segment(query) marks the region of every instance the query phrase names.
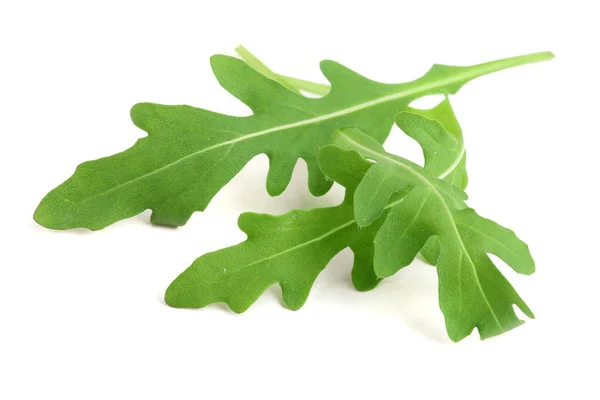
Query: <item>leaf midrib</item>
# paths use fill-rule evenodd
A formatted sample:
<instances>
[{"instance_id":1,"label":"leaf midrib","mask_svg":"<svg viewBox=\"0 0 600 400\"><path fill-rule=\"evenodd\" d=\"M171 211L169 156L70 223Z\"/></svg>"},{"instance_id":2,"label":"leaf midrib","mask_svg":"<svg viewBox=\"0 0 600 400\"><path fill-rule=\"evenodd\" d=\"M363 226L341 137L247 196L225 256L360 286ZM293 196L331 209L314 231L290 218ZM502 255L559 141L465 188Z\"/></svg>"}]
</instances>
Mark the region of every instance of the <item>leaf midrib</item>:
<instances>
[{"instance_id":1,"label":"leaf midrib","mask_svg":"<svg viewBox=\"0 0 600 400\"><path fill-rule=\"evenodd\" d=\"M499 328L504 331L506 330L501 323L491 305L481 285L477 269L467 249L457 228L457 224L451 211L446 202L435 186L425 177L410 167L384 154L375 151L355 141L346 135L343 135L344 139L352 145L361 149L365 152L372 155L372 158L376 161L383 159L386 162L390 162L409 172L430 189L439 200L447 214L451 222L452 228L461 247L468 260L476 279L477 287L484 299L485 303ZM462 278L461 280L462 260L459 264L459 269L460 289L462 294Z\"/></svg>"},{"instance_id":2,"label":"leaf midrib","mask_svg":"<svg viewBox=\"0 0 600 400\"><path fill-rule=\"evenodd\" d=\"M417 81L410 82L403 85L410 86L399 92L361 103L351 107L317 117L282 125L264 130L248 134L238 138L216 144L192 153L178 159L172 162L140 176L122 183L102 192L86 198L75 204L77 205L88 202L113 192L121 188L129 185L135 182L152 176L176 165L186 160L215 149L221 147L273 133L313 124L346 115L384 103L389 102L413 95L424 93L447 86L490 73L500 69L508 68L510 66L504 66L496 67L493 62L467 67L467 71L463 73L454 75L450 78L442 79L438 79L426 84L422 84Z\"/></svg>"},{"instance_id":3,"label":"leaf midrib","mask_svg":"<svg viewBox=\"0 0 600 400\"><path fill-rule=\"evenodd\" d=\"M455 170L459 163L461 162L464 155L466 151L466 147L465 146L464 141L461 141L461 148L458 155L450 166L438 176L439 179L443 179L448 176L451 172Z\"/></svg>"},{"instance_id":4,"label":"leaf midrib","mask_svg":"<svg viewBox=\"0 0 600 400\"><path fill-rule=\"evenodd\" d=\"M248 264L244 265L240 268L231 272L239 272L253 266L272 259L277 258L283 255L294 251L303 247L309 246L310 244L318 242L349 226L356 223L356 219L353 218L347 222L336 227L318 237L314 238L291 247L284 250L260 259ZM393 207L398 204L404 200L404 198L400 199L388 204L384 209L388 209Z\"/></svg>"},{"instance_id":5,"label":"leaf midrib","mask_svg":"<svg viewBox=\"0 0 600 400\"><path fill-rule=\"evenodd\" d=\"M343 229L357 222L356 219L352 219L344 224L338 226L322 235L302 243L286 249L285 250L271 255L243 266L243 267L235 271L236 272L243 270L247 268L258 264L265 261L273 259L311 244L322 240L338 231ZM392 208L404 200L404 196L403 198L388 204L384 208L384 210ZM456 167L459 164L455 162L453 164L455 169ZM462 154L460 154L458 159L462 158ZM424 200L423 205L426 204Z\"/></svg>"}]
</instances>

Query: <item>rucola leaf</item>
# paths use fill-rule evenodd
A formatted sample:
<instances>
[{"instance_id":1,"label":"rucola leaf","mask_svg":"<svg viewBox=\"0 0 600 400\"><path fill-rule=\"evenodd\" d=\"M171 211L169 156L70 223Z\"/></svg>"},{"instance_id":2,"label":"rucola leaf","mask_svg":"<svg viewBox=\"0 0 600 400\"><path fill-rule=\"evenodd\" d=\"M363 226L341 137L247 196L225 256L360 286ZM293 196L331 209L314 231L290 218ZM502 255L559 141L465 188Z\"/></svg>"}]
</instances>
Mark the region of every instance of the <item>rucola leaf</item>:
<instances>
[{"instance_id":1,"label":"rucola leaf","mask_svg":"<svg viewBox=\"0 0 600 400\"><path fill-rule=\"evenodd\" d=\"M355 256L352 278L355 287L362 291L374 288L379 281L373 270L374 241L378 226L377 222L364 229L357 225L352 207L354 189L372 165L358 154L343 158L339 157L340 149L328 146L320 152L320 165L327 171L332 171L330 176L346 188L345 199L341 205L327 208L297 211L278 216L249 213L243 214L239 221L240 228L249 236L245 242L232 247L207 254L199 258L171 284L166 293L166 301L170 306L187 308L201 307L214 302L225 302L236 312L244 311L271 285L278 283L282 286L284 301L289 308L297 309L305 302L312 284L320 272L337 253L347 247L351 248ZM445 160L439 163L434 160L441 143L455 140L462 143L462 135L447 98L429 118L422 116L426 110L412 110L400 118L412 118L411 130L431 129L435 117L439 117L447 125L456 128L453 132L439 131L436 125L436 141L424 135L414 135L427 155L428 165L440 166L443 172L453 165L457 166L462 155L458 151L454 158L447 157L445 152L438 152ZM392 194L393 199L401 200L403 193ZM388 209L395 203L392 201L383 208Z\"/></svg>"},{"instance_id":2,"label":"rucola leaf","mask_svg":"<svg viewBox=\"0 0 600 400\"><path fill-rule=\"evenodd\" d=\"M468 180L466 166L466 151L461 129L450 105L447 95L442 102L432 109L428 110L415 109L410 107L396 116L396 123L406 134L419 142L423 150L424 158L424 167L430 174L440 178L463 190L467 187ZM433 236L420 251L426 262L435 265L439 252L439 240Z\"/></svg>"},{"instance_id":3,"label":"rucola leaf","mask_svg":"<svg viewBox=\"0 0 600 400\"><path fill-rule=\"evenodd\" d=\"M517 272L527 274L534 273L534 263L526 244L517 238L513 232L489 220L482 218L464 204L463 197L458 189L435 177L420 167L401 158L385 152L381 145L354 128L335 133L334 144L346 150L339 158L356 159L356 152L376 163L367 171L354 193L354 211L357 224L368 228L372 224L380 227L375 237L374 268L377 276L383 278L391 275L412 262L417 254L432 237L439 238L439 253L436 264L438 269L440 306L445 316L447 330L451 339L457 341L469 335L476 326L482 339L499 334L517 326L522 323L513 310L513 305L517 305L530 319L534 317L532 312L488 257L488 253L498 256ZM409 193L400 201L395 200L390 210L390 199L397 192ZM363 174L363 170L358 168L353 173ZM336 170L338 163L329 163Z\"/></svg>"},{"instance_id":4,"label":"rucola leaf","mask_svg":"<svg viewBox=\"0 0 600 400\"><path fill-rule=\"evenodd\" d=\"M376 222L366 229L360 229L355 222L352 209L352 198L354 189L360 180L360 171L366 172L371 164L356 153L340 161L329 156L330 147L322 151L323 166L333 162L341 162L333 178L347 188L345 199L340 206L308 210L295 210L279 216L250 213L243 213L239 219L239 228L247 234L248 239L240 244L201 256L170 285L166 292L165 301L171 306L181 308L199 308L215 302L225 302L234 312L243 312L270 286L278 282L281 287L284 303L291 309L296 310L304 304L315 279L333 257L344 248L350 247L355 255L353 281L357 287L367 290L375 286L378 281L373 272L373 240L378 227Z\"/></svg>"},{"instance_id":5,"label":"rucola leaf","mask_svg":"<svg viewBox=\"0 0 600 400\"><path fill-rule=\"evenodd\" d=\"M292 309L300 308L306 300L313 282L334 255L346 247L351 247L355 255L353 282L361 291L373 288L381 278L391 275L412 262L425 243L433 237L439 237L438 271L440 286L440 305L445 316L448 333L451 339L457 341L465 337L477 326L482 339L501 333L522 323L511 308L514 303L528 316L533 317L532 312L490 260L486 253L496 254L519 273L533 273L534 264L528 249L512 232L489 220L480 217L464 203L466 197L461 190L431 174L432 167L422 168L406 160L386 153L378 142L354 129L345 129L334 134L334 144L323 147L320 152L321 167L326 174L347 188L344 202L337 207L292 212L279 216L248 213L240 216L240 228L249 235L247 240L235 246L204 255L198 259L169 286L165 298L168 304L175 307L201 307L214 302L225 302L236 312L244 312L271 284L280 283L285 304ZM426 129L432 126L425 117L415 119L414 123ZM442 172L450 165L459 166L455 159L464 156L458 151L454 159L448 158ZM421 140L425 153L438 146L426 140ZM377 161L373 165L367 159Z\"/></svg>"},{"instance_id":6,"label":"rucola leaf","mask_svg":"<svg viewBox=\"0 0 600 400\"><path fill-rule=\"evenodd\" d=\"M466 166L466 151L461 129L450 105L447 95L442 102L430 110L422 110L409 107L404 111L399 113L396 117L396 124L408 135L420 143L424 154L424 167L431 174L442 179L463 190L467 187L468 180Z\"/></svg>"},{"instance_id":7,"label":"rucola leaf","mask_svg":"<svg viewBox=\"0 0 600 400\"><path fill-rule=\"evenodd\" d=\"M367 132L380 143L388 136L396 114L405 109L410 102L422 96L441 93L452 94L469 81L477 77L518 65L552 58L552 53L537 53L466 67L435 65L422 77L414 81L401 84L383 84L369 80L333 61L322 61L321 70L331 83L331 92L319 99L305 98L259 73L239 59L218 55L211 58L213 71L222 86L252 109L254 115L247 117L233 117L183 105L171 106L148 103L136 104L131 111L132 122L149 133L128 150L112 156L81 164L72 177L48 194L37 208L34 217L39 224L54 229L83 227L96 230L149 209L153 210L152 223L171 225L184 225L193 212L204 210L216 193L239 172L250 159L259 154L266 153L270 160L270 168L267 178L267 189L270 195L278 195L285 190L297 159L302 158L308 163L310 191L317 196L326 193L331 185L320 170L317 161L318 148L329 143L333 132L340 127L352 126Z\"/></svg>"}]
</instances>

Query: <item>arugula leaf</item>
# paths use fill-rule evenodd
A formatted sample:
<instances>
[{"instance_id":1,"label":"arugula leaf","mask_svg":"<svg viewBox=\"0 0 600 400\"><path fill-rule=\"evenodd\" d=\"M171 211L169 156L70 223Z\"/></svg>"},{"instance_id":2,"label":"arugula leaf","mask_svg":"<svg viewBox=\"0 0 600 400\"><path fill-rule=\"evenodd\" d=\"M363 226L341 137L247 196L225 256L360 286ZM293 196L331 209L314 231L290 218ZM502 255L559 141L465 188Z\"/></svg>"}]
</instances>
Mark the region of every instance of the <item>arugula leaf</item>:
<instances>
[{"instance_id":1,"label":"arugula leaf","mask_svg":"<svg viewBox=\"0 0 600 400\"><path fill-rule=\"evenodd\" d=\"M352 273L353 284L360 291L371 290L380 280L375 274L373 266L374 242L378 224L371 224L367 229L361 228L356 224L352 207L354 189L372 165L358 154L341 159L336 148L325 147L320 153L320 165L326 170L331 171L331 177L347 188L344 200L340 206L319 209L294 211L278 216L250 213L242 214L239 220L240 228L249 236L245 242L232 247L207 254L199 258L171 284L167 291L165 299L170 306L188 308L201 307L214 302L225 302L236 312L243 312L272 284L279 283L282 287L285 305L295 310L303 305L311 287L318 274L337 253L347 247L351 247L355 258ZM436 149L450 140L462 142L462 135L454 116L448 98L432 110L412 110L399 115L399 119L411 118L411 128L420 132L424 129L435 129L435 135L414 135L415 139L420 143L430 162L424 169L438 168L442 172L457 164L463 153L457 152L454 158L448 158L446 152L438 152L445 161L436 163ZM451 132L439 131L441 123L422 115L441 118L448 126L458 128ZM399 200L403 193L393 195ZM393 203L383 205L389 210ZM332 167L330 163L335 163L337 168Z\"/></svg>"},{"instance_id":2,"label":"arugula leaf","mask_svg":"<svg viewBox=\"0 0 600 400\"><path fill-rule=\"evenodd\" d=\"M396 124L409 136L415 139L422 146L424 157L424 168L431 174L446 181L455 186L464 190L469 182L466 169L466 151L461 129L449 102L448 95L440 104L429 110L422 110L410 108L396 116ZM420 252L426 262L435 266L440 249L438 237L431 237L423 247Z\"/></svg>"},{"instance_id":3,"label":"arugula leaf","mask_svg":"<svg viewBox=\"0 0 600 400\"><path fill-rule=\"evenodd\" d=\"M279 83L264 76L239 59L218 55L211 58L212 70L222 86L252 109L253 115L249 117L232 117L184 105L172 106L144 103L136 104L131 111L132 120L139 127L148 132L148 136L137 141L133 147L119 154L81 164L71 178L47 194L35 211L34 218L41 225L55 229L83 227L96 230L149 209L153 210L152 223L178 226L185 224L193 212L204 210L216 193L239 172L250 159L259 154L266 153L270 160L270 168L267 178L267 192L273 196L285 191L297 159L302 158L307 162L309 171L309 190L315 195L322 195L328 191L332 183L326 180L317 163L317 148L331 142L331 135L338 127L353 126L371 134L375 140L382 143L388 135L396 114L405 109L410 102L422 96L442 93L455 94L464 84L477 77L518 65L553 58L552 54L546 52L517 57L466 67L435 65L422 77L414 81L401 84L384 84L368 80L334 61L322 61L321 71L332 84L328 95L318 99L307 98L287 89Z\"/></svg>"},{"instance_id":4,"label":"arugula leaf","mask_svg":"<svg viewBox=\"0 0 600 400\"><path fill-rule=\"evenodd\" d=\"M468 179L466 168L466 150L461 129L451 106L447 95L442 102L432 109L424 110L408 107L406 111L400 112L396 117L396 124L409 136L416 140L421 145L424 155L424 168L431 174L442 179L463 190L467 187Z\"/></svg>"},{"instance_id":5,"label":"arugula leaf","mask_svg":"<svg viewBox=\"0 0 600 400\"><path fill-rule=\"evenodd\" d=\"M485 338L502 333L523 323L514 313L513 304L518 306L528 317L534 318L533 313L488 257L488 252L497 256L519 273L530 274L534 272L535 266L527 245L517 238L514 232L478 215L463 202L465 198L459 189L433 176L422 168L401 158L385 152L381 145L357 129L348 129L335 133L334 144L346 150L342 157L356 160L356 152L376 162L367 172L354 193L354 213L358 225L367 227L374 223L381 227L375 237L374 268L377 276L383 278L391 275L411 263L427 241L434 237L439 238L439 253L436 264L438 269L440 306L445 317L448 334L452 340L457 341L469 335L476 326L481 337ZM394 206L389 210L390 200L396 192L409 192L400 202L394 201ZM362 167L357 167L354 174L363 174ZM383 225L379 217L385 214ZM337 163L330 163L335 169Z\"/></svg>"},{"instance_id":6,"label":"arugula leaf","mask_svg":"<svg viewBox=\"0 0 600 400\"><path fill-rule=\"evenodd\" d=\"M527 246L515 236L513 232L479 216L464 203L465 193L444 180L434 177L427 169L385 152L379 143L356 129L350 128L335 132L333 145L324 146L318 154L322 169L328 176L346 187L346 197L340 206L320 209L293 211L280 216L246 213L240 217L239 226L249 237L244 243L201 256L168 287L165 297L166 302L173 307L191 308L202 307L214 302L226 302L234 312L244 312L271 284L280 283L286 307L296 310L304 304L314 281L330 260L342 249L349 247L354 251L353 283L360 289L367 290L376 286L380 279L391 275L412 262L425 243L433 237L439 237L440 254L437 260L440 290L440 306L444 314L449 337L456 342L467 336L476 326L482 339L498 334L522 324L511 307L515 303L528 317L534 317L532 312L488 257L487 253L496 254L518 272L528 274L534 272L534 264ZM437 145L423 141L424 152ZM422 116L419 126L427 126L429 121ZM455 160L450 159L447 164L458 166Z\"/></svg>"},{"instance_id":7,"label":"arugula leaf","mask_svg":"<svg viewBox=\"0 0 600 400\"><path fill-rule=\"evenodd\" d=\"M299 309L305 302L315 279L333 257L344 248L350 247L355 254L353 281L356 286L365 290L374 287L379 282L373 271L373 241L378 227L376 223L365 229L359 228L354 219L352 205L354 189L360 180L360 171L366 172L371 164L356 153L340 161L328 156L332 148L325 148L322 152L321 162L326 166L331 162L341 162L333 177L347 189L344 201L339 206L308 210L295 210L279 216L251 213L243 213L239 219L239 228L249 236L247 240L237 245L201 256L168 287L164 299L169 306L180 308L199 308L215 302L224 302L235 312L244 312L271 284L280 283L284 304L292 310Z\"/></svg>"}]
</instances>

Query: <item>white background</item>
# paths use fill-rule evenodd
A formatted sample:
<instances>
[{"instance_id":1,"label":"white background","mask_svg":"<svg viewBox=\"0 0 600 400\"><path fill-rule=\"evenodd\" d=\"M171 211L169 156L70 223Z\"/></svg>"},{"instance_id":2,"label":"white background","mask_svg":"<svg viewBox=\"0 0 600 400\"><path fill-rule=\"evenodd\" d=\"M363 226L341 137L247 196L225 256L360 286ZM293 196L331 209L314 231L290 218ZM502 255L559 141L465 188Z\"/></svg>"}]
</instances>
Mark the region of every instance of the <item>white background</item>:
<instances>
[{"instance_id":1,"label":"white background","mask_svg":"<svg viewBox=\"0 0 600 400\"><path fill-rule=\"evenodd\" d=\"M0 8L0 213L0 399L230 399L445 398L451 399L540 398L549 395L580 399L598 399L598 237L598 99L598 23L593 1L401 2L285 2L211 0L203 2L130 2L2 1ZM481 342L475 334L455 345L447 338L438 305L435 269L416 263L367 294L354 291L348 278L353 255L347 250L336 257L318 279L305 307L294 313L281 307L279 288L270 289L248 312L237 316L218 304L199 310L176 310L165 305L161 297L169 283L200 255L244 240L235 223L242 211L281 213L293 208L335 204L343 193L339 187L323 198L313 199L307 191L305 165L299 162L291 185L281 197L269 198L265 190L266 156L256 157L213 201L205 213L196 213L187 226L177 229L150 227L148 212L95 233L82 230L55 232L36 226L31 217L44 194L70 176L78 163L122 151L144 134L129 121L129 108L138 101L192 105L235 115L248 115L248 109L218 86L207 61L213 53L231 54L240 42L280 73L323 82L317 63L326 58L337 60L371 78L386 82L403 82L423 74L433 62L466 65L524 53L552 50L557 59L499 73L471 82L452 98L467 143L470 204L481 214L515 230L530 246L538 267L534 276L518 276L502 265L505 274L538 316L512 332ZM395 129L386 148L419 161L418 148Z\"/></svg>"}]
</instances>

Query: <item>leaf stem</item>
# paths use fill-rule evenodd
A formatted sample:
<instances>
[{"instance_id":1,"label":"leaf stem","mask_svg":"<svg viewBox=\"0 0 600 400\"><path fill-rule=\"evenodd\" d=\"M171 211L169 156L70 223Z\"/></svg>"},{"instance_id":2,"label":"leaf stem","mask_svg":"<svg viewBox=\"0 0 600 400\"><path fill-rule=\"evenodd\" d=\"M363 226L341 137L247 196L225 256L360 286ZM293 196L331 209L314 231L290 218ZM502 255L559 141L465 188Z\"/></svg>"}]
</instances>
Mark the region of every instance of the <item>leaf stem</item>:
<instances>
[{"instance_id":1,"label":"leaf stem","mask_svg":"<svg viewBox=\"0 0 600 400\"><path fill-rule=\"evenodd\" d=\"M480 64L474 65L473 68L477 68L481 75L487 74L514 67L526 64L550 60L556 56L551 52L547 51L545 52L540 52L506 58Z\"/></svg>"},{"instance_id":2,"label":"leaf stem","mask_svg":"<svg viewBox=\"0 0 600 400\"><path fill-rule=\"evenodd\" d=\"M254 55L243 46L239 45L235 50L242 59L251 67L265 76L278 82L288 89L296 93L303 91L323 96L329 92L330 86L326 84L317 83L276 73L269 68ZM554 59L555 56L551 51L546 51L511 57L479 64L463 68L476 68L479 76L522 65Z\"/></svg>"},{"instance_id":3,"label":"leaf stem","mask_svg":"<svg viewBox=\"0 0 600 400\"><path fill-rule=\"evenodd\" d=\"M330 86L326 84L323 84L304 80L283 75L277 74L278 77L286 79L288 83L294 85L296 89L323 96L330 92Z\"/></svg>"},{"instance_id":4,"label":"leaf stem","mask_svg":"<svg viewBox=\"0 0 600 400\"><path fill-rule=\"evenodd\" d=\"M323 96L327 94L330 88L329 85L312 82L279 74L275 73L254 55L243 46L239 45L235 49L239 56L251 67L266 77L278 82L288 89L296 93L300 93L300 90Z\"/></svg>"}]
</instances>

